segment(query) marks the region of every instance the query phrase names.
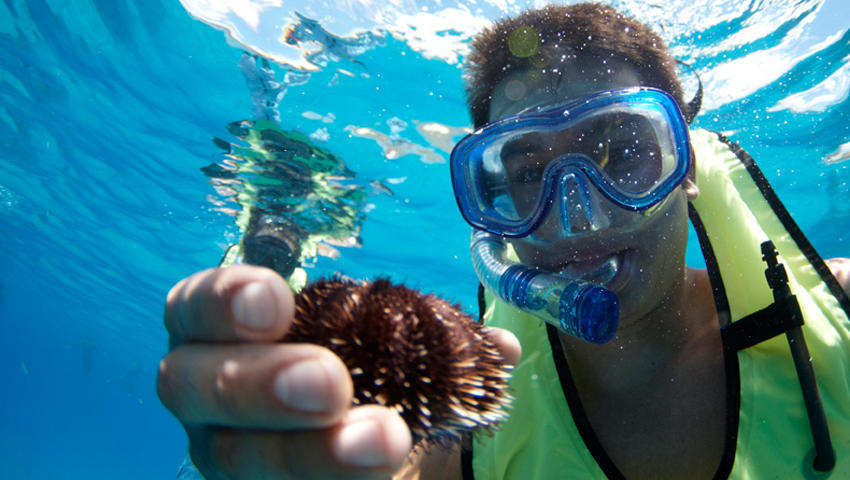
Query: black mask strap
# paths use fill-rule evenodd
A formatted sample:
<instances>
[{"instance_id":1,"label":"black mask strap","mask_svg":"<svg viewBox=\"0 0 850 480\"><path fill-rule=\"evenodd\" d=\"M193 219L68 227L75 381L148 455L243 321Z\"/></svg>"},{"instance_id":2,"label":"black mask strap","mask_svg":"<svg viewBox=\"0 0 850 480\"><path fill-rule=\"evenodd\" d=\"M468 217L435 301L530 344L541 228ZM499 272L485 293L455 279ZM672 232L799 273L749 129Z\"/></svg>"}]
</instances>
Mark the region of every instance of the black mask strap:
<instances>
[{"instance_id":1,"label":"black mask strap","mask_svg":"<svg viewBox=\"0 0 850 480\"><path fill-rule=\"evenodd\" d=\"M687 103L688 111L685 115L685 119L688 124L690 124L699 112L701 107L703 95L703 88L701 80L697 72L688 64L680 60L676 60L677 63L687 68L697 78L698 84L698 90L692 99Z\"/></svg>"}]
</instances>

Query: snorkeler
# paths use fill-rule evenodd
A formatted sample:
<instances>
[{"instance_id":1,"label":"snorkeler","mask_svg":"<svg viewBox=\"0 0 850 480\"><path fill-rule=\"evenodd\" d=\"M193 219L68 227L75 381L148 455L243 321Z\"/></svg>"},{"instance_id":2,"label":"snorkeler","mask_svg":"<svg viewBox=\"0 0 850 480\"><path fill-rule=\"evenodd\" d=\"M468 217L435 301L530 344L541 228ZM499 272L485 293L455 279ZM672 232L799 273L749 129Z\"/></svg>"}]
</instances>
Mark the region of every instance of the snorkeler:
<instances>
[{"instance_id":1,"label":"snorkeler","mask_svg":"<svg viewBox=\"0 0 850 480\"><path fill-rule=\"evenodd\" d=\"M271 268L287 280L289 286L297 291L306 283L306 273L302 267L314 261L317 255L336 256L335 245L358 246L366 194L365 187L354 182L355 175L336 154L316 145L306 136L296 131L287 131L271 120L231 122L228 128L233 135L241 140L240 144L217 140L216 144L226 148L227 160L223 166L216 164L201 169L214 181L226 184L241 209L236 215L236 222L242 232L241 240L225 253L220 266L244 263Z\"/></svg>"},{"instance_id":2,"label":"snorkeler","mask_svg":"<svg viewBox=\"0 0 850 480\"><path fill-rule=\"evenodd\" d=\"M250 92L253 104L253 118L273 121L279 124L280 120L279 104L286 92L289 84L285 81L281 82L276 79L274 72L266 59L244 52L238 62Z\"/></svg>"},{"instance_id":3,"label":"snorkeler","mask_svg":"<svg viewBox=\"0 0 850 480\"><path fill-rule=\"evenodd\" d=\"M243 52L239 64L251 92L255 120L231 122L226 129L240 141L232 143L217 137L213 142L225 151L225 161L201 168L223 195L231 197L241 208L236 212L225 207L221 210L234 215L241 234L240 241L228 248L220 263L220 267L243 263L270 268L283 277L291 288L297 291L307 282L306 273L302 267L314 261L317 255L333 256L338 255L334 245L359 246L360 225L364 215L365 187L354 182L355 172L348 169L340 157L312 142L310 138L296 131L287 131L280 127L278 104L285 92L288 80L278 81L268 62Z\"/></svg>"},{"instance_id":4,"label":"snorkeler","mask_svg":"<svg viewBox=\"0 0 850 480\"><path fill-rule=\"evenodd\" d=\"M595 3L532 10L495 24L473 40L467 94L476 132L458 143L451 158L453 188L463 216L472 226L476 268L486 290L481 307L487 324L498 328L499 344L508 363L518 362L511 381L515 399L510 418L491 436L481 436L450 449L411 450L410 433L395 413L379 406L351 407L351 380L337 357L315 346L270 344L285 333L292 318L293 298L283 281L270 270L246 266L200 272L177 284L168 295L165 317L173 351L160 364L160 398L187 429L193 458L207 478L409 478L437 479L664 478L802 478L829 471L836 479L850 475L849 321L850 262L845 259L821 260L796 227L747 153L720 135L687 127L688 108L674 71L675 64L660 37L643 24ZM617 323L582 322L597 315L579 313L575 284L601 291L602 321L617 313ZM691 269L684 264L689 216L700 238L708 270ZM811 358L796 367L793 352L804 341ZM537 272L548 274L546 289L534 287ZM544 301L550 292L559 292L553 309Z\"/></svg>"},{"instance_id":5,"label":"snorkeler","mask_svg":"<svg viewBox=\"0 0 850 480\"><path fill-rule=\"evenodd\" d=\"M383 45L383 38L372 32L361 32L349 37L339 37L325 30L320 23L295 11L297 21L285 28L281 39L290 45L299 46L305 49L305 59L315 65L324 66L330 61L336 61L346 59L361 66L364 64L354 58L377 45Z\"/></svg>"}]
</instances>

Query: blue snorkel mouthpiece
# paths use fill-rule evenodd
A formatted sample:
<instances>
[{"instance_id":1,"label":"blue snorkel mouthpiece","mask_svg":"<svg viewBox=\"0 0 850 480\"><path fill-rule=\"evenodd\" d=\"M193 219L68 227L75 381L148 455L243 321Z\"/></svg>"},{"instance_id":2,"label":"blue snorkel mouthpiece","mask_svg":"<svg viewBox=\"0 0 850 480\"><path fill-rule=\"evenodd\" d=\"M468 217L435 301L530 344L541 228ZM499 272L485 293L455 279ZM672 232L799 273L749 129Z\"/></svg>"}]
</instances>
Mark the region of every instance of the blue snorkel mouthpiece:
<instances>
[{"instance_id":1,"label":"blue snorkel mouthpiece","mask_svg":"<svg viewBox=\"0 0 850 480\"><path fill-rule=\"evenodd\" d=\"M484 286L504 301L557 327L563 332L592 343L605 344L612 338L618 326L619 304L617 296L608 289L590 282L570 279L511 261L506 258L507 247L500 236L475 228L472 244L472 261L477 275Z\"/></svg>"}]
</instances>

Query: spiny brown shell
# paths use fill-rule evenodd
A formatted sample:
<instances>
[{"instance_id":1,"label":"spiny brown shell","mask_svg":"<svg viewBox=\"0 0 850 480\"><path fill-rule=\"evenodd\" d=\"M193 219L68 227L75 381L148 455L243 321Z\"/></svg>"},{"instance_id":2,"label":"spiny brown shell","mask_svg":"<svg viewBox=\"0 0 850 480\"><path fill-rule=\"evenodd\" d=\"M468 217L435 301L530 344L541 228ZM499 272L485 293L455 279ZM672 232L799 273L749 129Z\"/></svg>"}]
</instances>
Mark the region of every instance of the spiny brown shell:
<instances>
[{"instance_id":1,"label":"spiny brown shell","mask_svg":"<svg viewBox=\"0 0 850 480\"><path fill-rule=\"evenodd\" d=\"M340 356L351 372L355 394L354 404L374 403L395 408L410 427L414 440L445 445L458 438L462 431L481 428L488 430L506 417L505 409L512 400L506 388L510 368L503 365L502 357L482 327L459 308L433 295L426 295L385 279L363 282L336 278L329 280L319 280L305 287L296 298L295 323L284 341L313 343L325 346Z\"/></svg>"}]
</instances>

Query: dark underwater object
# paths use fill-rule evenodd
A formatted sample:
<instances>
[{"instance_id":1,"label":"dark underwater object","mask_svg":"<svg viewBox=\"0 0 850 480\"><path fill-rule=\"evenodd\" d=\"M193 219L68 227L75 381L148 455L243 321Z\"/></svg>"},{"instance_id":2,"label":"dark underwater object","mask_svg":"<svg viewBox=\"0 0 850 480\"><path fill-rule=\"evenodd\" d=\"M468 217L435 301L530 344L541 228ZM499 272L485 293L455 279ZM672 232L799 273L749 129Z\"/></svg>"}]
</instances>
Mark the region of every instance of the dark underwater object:
<instances>
[{"instance_id":1,"label":"dark underwater object","mask_svg":"<svg viewBox=\"0 0 850 480\"><path fill-rule=\"evenodd\" d=\"M287 221L286 217L266 213L257 207L253 208L243 240L243 254L245 263L264 266L272 269L285 278L289 277L298 266L301 255L301 246L308 233Z\"/></svg>"},{"instance_id":2,"label":"dark underwater object","mask_svg":"<svg viewBox=\"0 0 850 480\"><path fill-rule=\"evenodd\" d=\"M507 384L510 368L504 365L501 355L483 327L461 311L459 307L433 295L426 295L402 285L394 285L386 278L364 283L342 278L321 279L308 285L296 297L295 323L283 341L316 343L334 351L348 367L353 379L355 404L380 404L396 409L412 431L414 443L425 439L425 445L448 445L460 437L461 432L471 430L489 430L506 418L506 408L511 400Z\"/></svg>"}]
</instances>

